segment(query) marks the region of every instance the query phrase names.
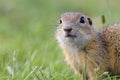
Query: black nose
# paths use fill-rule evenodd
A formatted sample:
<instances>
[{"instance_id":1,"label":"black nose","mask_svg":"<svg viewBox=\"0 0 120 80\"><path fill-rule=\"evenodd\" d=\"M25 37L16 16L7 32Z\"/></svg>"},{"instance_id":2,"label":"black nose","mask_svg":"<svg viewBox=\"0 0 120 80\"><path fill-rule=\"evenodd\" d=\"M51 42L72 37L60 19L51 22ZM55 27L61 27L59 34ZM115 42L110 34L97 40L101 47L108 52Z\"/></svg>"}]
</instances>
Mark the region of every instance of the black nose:
<instances>
[{"instance_id":1,"label":"black nose","mask_svg":"<svg viewBox=\"0 0 120 80\"><path fill-rule=\"evenodd\" d=\"M72 28L64 28L64 31L69 32L71 32Z\"/></svg>"}]
</instances>

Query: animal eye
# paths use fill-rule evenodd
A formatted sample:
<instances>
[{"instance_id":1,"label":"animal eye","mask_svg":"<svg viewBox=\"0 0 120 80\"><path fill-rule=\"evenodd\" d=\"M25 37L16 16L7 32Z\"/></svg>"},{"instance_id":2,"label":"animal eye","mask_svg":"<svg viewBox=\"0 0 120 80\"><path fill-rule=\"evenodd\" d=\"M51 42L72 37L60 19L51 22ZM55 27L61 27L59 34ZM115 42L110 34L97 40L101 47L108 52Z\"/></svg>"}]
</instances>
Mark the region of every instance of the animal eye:
<instances>
[{"instance_id":1,"label":"animal eye","mask_svg":"<svg viewBox=\"0 0 120 80\"><path fill-rule=\"evenodd\" d=\"M92 25L92 20L89 18L87 18L90 25Z\"/></svg>"},{"instance_id":2,"label":"animal eye","mask_svg":"<svg viewBox=\"0 0 120 80\"><path fill-rule=\"evenodd\" d=\"M62 22L61 18L59 21L60 25Z\"/></svg>"},{"instance_id":3,"label":"animal eye","mask_svg":"<svg viewBox=\"0 0 120 80\"><path fill-rule=\"evenodd\" d=\"M85 20L83 16L80 18L80 23L85 23Z\"/></svg>"}]
</instances>

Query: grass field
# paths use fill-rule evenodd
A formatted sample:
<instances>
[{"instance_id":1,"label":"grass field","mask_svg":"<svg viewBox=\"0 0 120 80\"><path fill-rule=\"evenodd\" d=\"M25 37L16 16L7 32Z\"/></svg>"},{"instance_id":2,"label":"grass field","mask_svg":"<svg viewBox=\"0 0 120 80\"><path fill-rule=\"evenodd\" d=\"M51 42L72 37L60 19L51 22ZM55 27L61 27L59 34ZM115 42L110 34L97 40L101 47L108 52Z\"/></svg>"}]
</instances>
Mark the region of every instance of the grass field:
<instances>
[{"instance_id":1,"label":"grass field","mask_svg":"<svg viewBox=\"0 0 120 80\"><path fill-rule=\"evenodd\" d=\"M118 0L65 0L16 0L0 0L0 80L79 80L79 78L82 80L81 76L75 75L73 71L71 69L66 63L64 59L64 55L63 55L61 50L59 47L55 38L55 30L61 13L68 11L77 11L82 12L90 16L93 20L94 25L98 28L104 28L102 27L116 22L120 22L120 15L119 17L120 11L120 4L119 6L120 1ZM104 15L106 19L106 23L104 24L101 23L101 15ZM108 79L105 80L116 80L115 78L113 79L108 76Z\"/></svg>"}]
</instances>

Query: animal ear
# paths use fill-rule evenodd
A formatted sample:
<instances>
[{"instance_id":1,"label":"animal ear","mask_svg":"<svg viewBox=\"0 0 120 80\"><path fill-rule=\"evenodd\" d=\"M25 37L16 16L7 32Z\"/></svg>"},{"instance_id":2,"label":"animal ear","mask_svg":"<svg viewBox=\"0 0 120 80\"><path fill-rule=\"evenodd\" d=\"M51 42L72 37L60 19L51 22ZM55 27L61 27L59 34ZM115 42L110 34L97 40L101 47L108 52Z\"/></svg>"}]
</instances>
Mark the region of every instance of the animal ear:
<instances>
[{"instance_id":1,"label":"animal ear","mask_svg":"<svg viewBox=\"0 0 120 80\"><path fill-rule=\"evenodd\" d=\"M87 18L90 25L92 25L92 20L89 18Z\"/></svg>"}]
</instances>

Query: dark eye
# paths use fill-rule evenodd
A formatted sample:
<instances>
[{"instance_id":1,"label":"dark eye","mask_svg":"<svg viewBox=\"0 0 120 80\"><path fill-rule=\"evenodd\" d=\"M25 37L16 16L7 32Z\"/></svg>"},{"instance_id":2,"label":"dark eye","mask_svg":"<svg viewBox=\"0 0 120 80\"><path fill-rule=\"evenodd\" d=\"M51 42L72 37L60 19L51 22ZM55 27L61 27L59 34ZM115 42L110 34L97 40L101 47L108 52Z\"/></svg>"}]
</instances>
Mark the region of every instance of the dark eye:
<instances>
[{"instance_id":1,"label":"dark eye","mask_svg":"<svg viewBox=\"0 0 120 80\"><path fill-rule=\"evenodd\" d=\"M60 25L62 22L61 18L59 21Z\"/></svg>"},{"instance_id":2,"label":"dark eye","mask_svg":"<svg viewBox=\"0 0 120 80\"><path fill-rule=\"evenodd\" d=\"M83 16L80 18L80 23L85 23L85 20Z\"/></svg>"},{"instance_id":3,"label":"dark eye","mask_svg":"<svg viewBox=\"0 0 120 80\"><path fill-rule=\"evenodd\" d=\"M92 20L89 18L87 18L90 25L92 25Z\"/></svg>"}]
</instances>

